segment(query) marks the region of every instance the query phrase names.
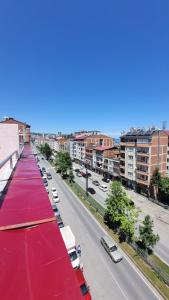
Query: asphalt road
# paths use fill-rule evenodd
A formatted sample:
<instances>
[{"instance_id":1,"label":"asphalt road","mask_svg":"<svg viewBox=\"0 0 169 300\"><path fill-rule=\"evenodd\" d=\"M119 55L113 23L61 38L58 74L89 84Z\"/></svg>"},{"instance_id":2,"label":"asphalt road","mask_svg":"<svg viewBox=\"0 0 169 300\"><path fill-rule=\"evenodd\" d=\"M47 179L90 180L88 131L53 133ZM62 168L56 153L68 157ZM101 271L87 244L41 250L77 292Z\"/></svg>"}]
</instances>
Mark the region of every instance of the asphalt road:
<instances>
[{"instance_id":1,"label":"asphalt road","mask_svg":"<svg viewBox=\"0 0 169 300\"><path fill-rule=\"evenodd\" d=\"M155 252L163 261L169 265L169 253L168 234L169 225L167 224L159 224L160 220L157 225L155 222L155 226L154 228L156 233L158 233L160 237L160 240L155 247ZM92 184L92 180L89 176L88 186L94 188L96 192L96 194L92 195L98 203L105 207L105 200L107 196L107 193L106 193L101 190L96 186ZM78 177L74 171L75 179L75 180L81 187L85 189L86 187L86 179L83 177ZM105 184L106 186L110 186L102 181L101 180L101 176L92 172L93 171L88 171L92 174L92 178L96 179L101 183ZM139 223L141 223L144 218L145 214L151 214L151 208L147 207L147 212L144 212L144 214L139 214ZM134 202L137 200L133 197L133 194L129 196L131 196ZM73 165L79 168L80 168L79 165L75 164ZM148 201L147 205L151 205L150 201L149 203ZM136 227L138 228L138 224Z\"/></svg>"},{"instance_id":2,"label":"asphalt road","mask_svg":"<svg viewBox=\"0 0 169 300\"><path fill-rule=\"evenodd\" d=\"M117 264L113 263L99 242L101 236L105 234L103 229L82 204L78 198L73 194L61 179L50 166L48 162L44 160L41 160L40 165L46 167L47 171L51 172L53 179L48 181L49 183L49 190L52 187L56 187L61 201L58 205L65 225L70 225L76 237L77 243L81 245L82 252L81 261L83 263L85 276L90 288L93 300L121 300L125 299L136 300L141 300L162 299L149 283L125 255L121 262Z\"/></svg>"}]
</instances>

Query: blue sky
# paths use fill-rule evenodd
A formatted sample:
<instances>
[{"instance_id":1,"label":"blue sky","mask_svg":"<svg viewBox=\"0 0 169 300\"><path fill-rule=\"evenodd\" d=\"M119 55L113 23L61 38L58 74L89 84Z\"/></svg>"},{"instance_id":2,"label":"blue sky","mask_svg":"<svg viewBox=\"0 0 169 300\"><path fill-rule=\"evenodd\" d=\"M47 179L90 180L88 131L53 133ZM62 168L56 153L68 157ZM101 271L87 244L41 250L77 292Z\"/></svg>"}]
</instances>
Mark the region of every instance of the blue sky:
<instances>
[{"instance_id":1,"label":"blue sky","mask_svg":"<svg viewBox=\"0 0 169 300\"><path fill-rule=\"evenodd\" d=\"M131 0L108 1L93 0L79 1L35 0L23 1L3 0L0 5L0 119L4 116L11 116L31 124L34 131L57 132L70 132L82 129L97 129L103 132L118 136L121 130L131 127L145 127L153 125L160 127L163 120L167 121L169 128L169 1L144 0L140 1Z\"/></svg>"}]
</instances>

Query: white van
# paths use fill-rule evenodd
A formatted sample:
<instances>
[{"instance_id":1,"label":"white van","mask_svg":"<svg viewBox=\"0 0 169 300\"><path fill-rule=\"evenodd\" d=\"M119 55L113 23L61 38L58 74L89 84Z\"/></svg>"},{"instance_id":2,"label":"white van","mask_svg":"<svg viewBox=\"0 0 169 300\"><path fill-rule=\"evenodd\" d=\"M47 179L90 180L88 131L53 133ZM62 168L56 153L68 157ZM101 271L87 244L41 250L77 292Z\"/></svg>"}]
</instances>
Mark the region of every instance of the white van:
<instances>
[{"instance_id":1,"label":"white van","mask_svg":"<svg viewBox=\"0 0 169 300\"><path fill-rule=\"evenodd\" d=\"M107 192L108 191L108 187L106 185L102 184L98 187L104 192Z\"/></svg>"}]
</instances>

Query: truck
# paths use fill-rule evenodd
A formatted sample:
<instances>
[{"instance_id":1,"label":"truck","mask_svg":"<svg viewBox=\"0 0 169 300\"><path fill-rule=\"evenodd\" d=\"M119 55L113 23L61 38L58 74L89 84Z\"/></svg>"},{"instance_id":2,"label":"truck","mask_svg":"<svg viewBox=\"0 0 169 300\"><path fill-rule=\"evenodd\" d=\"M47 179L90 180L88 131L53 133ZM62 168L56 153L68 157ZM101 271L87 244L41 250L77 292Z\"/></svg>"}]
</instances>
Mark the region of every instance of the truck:
<instances>
[{"instance_id":1,"label":"truck","mask_svg":"<svg viewBox=\"0 0 169 300\"><path fill-rule=\"evenodd\" d=\"M80 262L79 258L77 254L75 241L75 237L70 227L71 226L66 226L62 228L60 228L61 234L63 239L69 256L72 264L73 269L81 267L80 266Z\"/></svg>"}]
</instances>

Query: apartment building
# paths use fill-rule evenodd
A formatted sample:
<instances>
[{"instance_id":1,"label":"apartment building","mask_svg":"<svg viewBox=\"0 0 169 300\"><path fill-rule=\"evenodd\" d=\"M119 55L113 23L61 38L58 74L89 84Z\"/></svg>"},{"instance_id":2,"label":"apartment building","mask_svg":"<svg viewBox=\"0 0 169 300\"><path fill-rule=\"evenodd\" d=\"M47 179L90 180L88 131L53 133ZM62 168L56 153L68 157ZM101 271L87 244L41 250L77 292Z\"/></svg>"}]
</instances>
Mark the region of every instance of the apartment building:
<instances>
[{"instance_id":1,"label":"apartment building","mask_svg":"<svg viewBox=\"0 0 169 300\"><path fill-rule=\"evenodd\" d=\"M87 132L74 137L71 141L70 139L70 154L71 158L87 164L89 168L91 167L92 169L93 165L93 149L98 146L102 146L111 147L113 146L113 139L105 135L101 134L94 134L91 132Z\"/></svg>"},{"instance_id":2,"label":"apartment building","mask_svg":"<svg viewBox=\"0 0 169 300\"><path fill-rule=\"evenodd\" d=\"M168 174L166 174L169 178L169 131L165 131L165 133L166 133L168 137L168 141L167 154L167 172L166 173Z\"/></svg>"},{"instance_id":3,"label":"apartment building","mask_svg":"<svg viewBox=\"0 0 169 300\"><path fill-rule=\"evenodd\" d=\"M31 126L27 124L17 120L11 117L8 117L6 118L2 121L0 121L1 124L17 124L18 126L19 136L19 140L20 144L25 143L30 143L30 128Z\"/></svg>"},{"instance_id":4,"label":"apartment building","mask_svg":"<svg viewBox=\"0 0 169 300\"><path fill-rule=\"evenodd\" d=\"M109 147L103 146L99 146L94 149L93 150L93 168L97 173L102 174L106 177L111 178L118 177L120 173L120 158L119 160L120 153L119 149L116 147Z\"/></svg>"},{"instance_id":5,"label":"apartment building","mask_svg":"<svg viewBox=\"0 0 169 300\"><path fill-rule=\"evenodd\" d=\"M136 129L132 128L129 132L121 136L120 149L120 172L121 178L123 183L139 192L148 193L152 176L156 168L158 168L162 175L166 175L167 163L167 154L168 138L165 132L161 130L157 130L154 128L148 129L150 130Z\"/></svg>"}]
</instances>

